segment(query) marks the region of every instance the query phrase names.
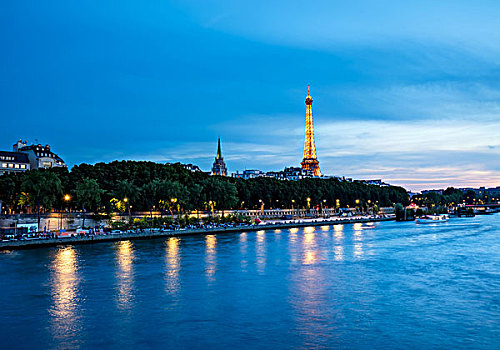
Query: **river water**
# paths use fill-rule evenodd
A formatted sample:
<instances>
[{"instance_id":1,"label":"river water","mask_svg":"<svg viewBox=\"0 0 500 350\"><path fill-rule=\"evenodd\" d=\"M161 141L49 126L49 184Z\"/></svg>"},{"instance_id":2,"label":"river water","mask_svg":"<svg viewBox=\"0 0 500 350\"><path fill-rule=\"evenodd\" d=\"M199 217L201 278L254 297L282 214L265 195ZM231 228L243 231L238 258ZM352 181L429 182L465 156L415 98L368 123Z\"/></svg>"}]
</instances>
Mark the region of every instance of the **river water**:
<instances>
[{"instance_id":1,"label":"river water","mask_svg":"<svg viewBox=\"0 0 500 350\"><path fill-rule=\"evenodd\" d=\"M187 237L47 248L0 253L0 339L3 349L32 348L187 348L192 349L279 348L471 348L498 349L500 345L500 214L473 218L453 219L447 223L424 225L391 222L341 225Z\"/></svg>"}]
</instances>

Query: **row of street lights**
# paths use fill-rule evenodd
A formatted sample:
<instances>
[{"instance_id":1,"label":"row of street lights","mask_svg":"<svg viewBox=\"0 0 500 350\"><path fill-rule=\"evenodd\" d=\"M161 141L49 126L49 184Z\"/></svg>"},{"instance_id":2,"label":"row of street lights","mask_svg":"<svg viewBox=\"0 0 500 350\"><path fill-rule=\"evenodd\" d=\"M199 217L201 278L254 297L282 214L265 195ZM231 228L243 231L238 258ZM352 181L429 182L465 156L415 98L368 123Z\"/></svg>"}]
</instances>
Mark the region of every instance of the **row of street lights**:
<instances>
[{"instance_id":1,"label":"row of street lights","mask_svg":"<svg viewBox=\"0 0 500 350\"><path fill-rule=\"evenodd\" d=\"M319 204L322 211L326 206L327 201L328 200L324 199L319 202ZM307 205L307 209L311 209L311 201L312 201L310 197L306 198ZM260 209L263 210L265 202L261 199L258 200L258 201ZM293 210L295 209L296 201L297 200L293 199L291 201L291 209ZM335 202L335 208L340 208L340 199L336 199ZM356 208L361 202L360 198L355 200ZM245 201L241 201L241 209L245 209L244 208ZM372 202L373 201L369 200L367 202L370 206ZM279 203L279 200L276 200L276 203ZM378 201L375 202L378 203ZM349 205L346 206L349 207Z\"/></svg>"}]
</instances>

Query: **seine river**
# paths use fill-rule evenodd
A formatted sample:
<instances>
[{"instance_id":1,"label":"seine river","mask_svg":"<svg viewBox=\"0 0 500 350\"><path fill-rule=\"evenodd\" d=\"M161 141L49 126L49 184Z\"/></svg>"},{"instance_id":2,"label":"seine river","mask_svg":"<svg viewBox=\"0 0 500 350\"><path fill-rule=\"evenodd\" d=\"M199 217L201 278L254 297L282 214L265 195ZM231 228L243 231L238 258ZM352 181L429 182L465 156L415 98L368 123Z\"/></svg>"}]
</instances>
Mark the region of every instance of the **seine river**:
<instances>
[{"instance_id":1,"label":"seine river","mask_svg":"<svg viewBox=\"0 0 500 350\"><path fill-rule=\"evenodd\" d=\"M342 225L177 238L58 247L0 253L0 340L2 349L33 348L115 348L119 349L160 348L219 349L260 348L276 349L287 348L471 348L498 349L500 345L500 214L473 218L453 219L447 223L431 225L392 222Z\"/></svg>"}]
</instances>

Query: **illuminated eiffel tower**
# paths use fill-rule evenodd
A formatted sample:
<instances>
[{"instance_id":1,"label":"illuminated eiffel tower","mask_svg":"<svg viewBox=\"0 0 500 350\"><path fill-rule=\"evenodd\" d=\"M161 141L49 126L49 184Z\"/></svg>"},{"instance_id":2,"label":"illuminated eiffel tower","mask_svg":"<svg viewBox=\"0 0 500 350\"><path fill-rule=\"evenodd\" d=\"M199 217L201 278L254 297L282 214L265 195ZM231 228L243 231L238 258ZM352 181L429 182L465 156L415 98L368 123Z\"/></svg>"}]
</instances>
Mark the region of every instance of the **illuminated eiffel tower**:
<instances>
[{"instance_id":1,"label":"illuminated eiffel tower","mask_svg":"<svg viewBox=\"0 0 500 350\"><path fill-rule=\"evenodd\" d=\"M319 162L317 159L315 146L313 125L312 106L313 100L310 94L310 88L308 84L308 94L305 101L306 107L306 119L305 138L303 160L301 164L302 169L312 171L314 176L321 176L321 172L319 166Z\"/></svg>"}]
</instances>

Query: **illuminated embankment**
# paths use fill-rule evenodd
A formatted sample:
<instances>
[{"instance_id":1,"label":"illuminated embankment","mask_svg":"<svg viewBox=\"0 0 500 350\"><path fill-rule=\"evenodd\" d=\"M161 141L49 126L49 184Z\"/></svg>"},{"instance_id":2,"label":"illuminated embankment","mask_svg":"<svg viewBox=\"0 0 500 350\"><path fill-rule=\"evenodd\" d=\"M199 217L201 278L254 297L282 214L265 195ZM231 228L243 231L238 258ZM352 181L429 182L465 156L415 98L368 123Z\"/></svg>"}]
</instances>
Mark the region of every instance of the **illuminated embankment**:
<instances>
[{"instance_id":1,"label":"illuminated embankment","mask_svg":"<svg viewBox=\"0 0 500 350\"><path fill-rule=\"evenodd\" d=\"M297 227L317 226L382 221L387 221L394 220L396 217L387 217L383 218L358 218L327 220L298 221L287 223L283 223L260 225L252 225L237 227L220 227L208 229L165 230L154 229L141 232L131 232L112 234L103 234L88 236L79 236L63 238L40 239L20 240L4 241L0 242L0 250L6 250L31 248L70 244L84 244L102 242L142 239L147 239L176 236L197 235L204 235L218 233L225 233L255 231L273 229L283 229Z\"/></svg>"}]
</instances>

